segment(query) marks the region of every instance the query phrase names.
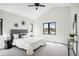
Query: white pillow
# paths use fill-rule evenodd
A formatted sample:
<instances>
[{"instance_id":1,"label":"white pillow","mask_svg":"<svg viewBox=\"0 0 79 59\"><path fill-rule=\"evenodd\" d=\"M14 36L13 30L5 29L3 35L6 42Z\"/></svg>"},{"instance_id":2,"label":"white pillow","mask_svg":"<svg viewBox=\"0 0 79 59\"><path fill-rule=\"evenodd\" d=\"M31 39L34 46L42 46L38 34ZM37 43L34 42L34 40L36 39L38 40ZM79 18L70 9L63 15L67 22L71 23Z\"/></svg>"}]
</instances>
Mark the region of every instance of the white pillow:
<instances>
[{"instance_id":1,"label":"white pillow","mask_svg":"<svg viewBox=\"0 0 79 59\"><path fill-rule=\"evenodd\" d=\"M19 34L13 34L14 39L18 39L19 38Z\"/></svg>"}]
</instances>

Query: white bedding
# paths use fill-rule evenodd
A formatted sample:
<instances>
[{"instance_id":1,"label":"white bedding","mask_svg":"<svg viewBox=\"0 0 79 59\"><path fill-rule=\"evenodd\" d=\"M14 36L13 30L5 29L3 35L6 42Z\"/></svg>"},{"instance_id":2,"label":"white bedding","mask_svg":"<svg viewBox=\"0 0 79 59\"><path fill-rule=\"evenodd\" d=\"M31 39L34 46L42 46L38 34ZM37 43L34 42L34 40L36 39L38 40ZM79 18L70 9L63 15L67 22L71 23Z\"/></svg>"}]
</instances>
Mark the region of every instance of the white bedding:
<instances>
[{"instance_id":1,"label":"white bedding","mask_svg":"<svg viewBox=\"0 0 79 59\"><path fill-rule=\"evenodd\" d=\"M33 38L23 38L25 39L21 38L15 39L13 41L13 45L15 45L20 48L25 49L27 52L26 51L27 55L32 55L34 53L33 50L36 49L42 45L45 45L45 43L44 39L35 38L31 37Z\"/></svg>"}]
</instances>

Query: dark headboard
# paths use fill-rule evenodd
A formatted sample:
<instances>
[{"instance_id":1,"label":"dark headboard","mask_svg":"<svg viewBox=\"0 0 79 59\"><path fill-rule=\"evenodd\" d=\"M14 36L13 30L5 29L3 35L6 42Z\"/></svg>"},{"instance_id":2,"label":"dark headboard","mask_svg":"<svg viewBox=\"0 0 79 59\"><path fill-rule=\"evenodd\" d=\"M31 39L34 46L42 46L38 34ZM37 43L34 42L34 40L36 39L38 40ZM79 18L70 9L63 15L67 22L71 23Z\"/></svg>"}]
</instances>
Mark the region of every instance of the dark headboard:
<instances>
[{"instance_id":1,"label":"dark headboard","mask_svg":"<svg viewBox=\"0 0 79 59\"><path fill-rule=\"evenodd\" d=\"M28 31L27 29L11 29L10 31L11 41L10 46L11 44L10 48L12 46L13 38L13 34L25 33L26 33L27 35Z\"/></svg>"},{"instance_id":2,"label":"dark headboard","mask_svg":"<svg viewBox=\"0 0 79 59\"><path fill-rule=\"evenodd\" d=\"M12 29L10 32L11 35L21 33L28 33L28 30L18 29Z\"/></svg>"},{"instance_id":3,"label":"dark headboard","mask_svg":"<svg viewBox=\"0 0 79 59\"><path fill-rule=\"evenodd\" d=\"M28 30L22 29L12 29L10 32L11 38L12 40L13 36L12 38L13 34L25 33L27 34L28 32Z\"/></svg>"}]
</instances>

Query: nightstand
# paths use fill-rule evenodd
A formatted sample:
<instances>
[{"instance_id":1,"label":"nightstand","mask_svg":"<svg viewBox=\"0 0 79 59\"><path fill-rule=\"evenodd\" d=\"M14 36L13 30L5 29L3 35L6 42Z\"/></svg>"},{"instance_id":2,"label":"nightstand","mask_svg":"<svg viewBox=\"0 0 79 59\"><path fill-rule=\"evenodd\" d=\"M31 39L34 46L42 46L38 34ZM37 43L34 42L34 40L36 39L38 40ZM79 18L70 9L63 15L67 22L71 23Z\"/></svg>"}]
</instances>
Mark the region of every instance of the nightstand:
<instances>
[{"instance_id":1,"label":"nightstand","mask_svg":"<svg viewBox=\"0 0 79 59\"><path fill-rule=\"evenodd\" d=\"M5 34L2 36L5 38L4 41L5 45L4 49L9 49L11 46L11 38L9 33Z\"/></svg>"},{"instance_id":2,"label":"nightstand","mask_svg":"<svg viewBox=\"0 0 79 59\"><path fill-rule=\"evenodd\" d=\"M11 46L11 40L7 40L3 41L5 42L5 49L9 49Z\"/></svg>"}]
</instances>

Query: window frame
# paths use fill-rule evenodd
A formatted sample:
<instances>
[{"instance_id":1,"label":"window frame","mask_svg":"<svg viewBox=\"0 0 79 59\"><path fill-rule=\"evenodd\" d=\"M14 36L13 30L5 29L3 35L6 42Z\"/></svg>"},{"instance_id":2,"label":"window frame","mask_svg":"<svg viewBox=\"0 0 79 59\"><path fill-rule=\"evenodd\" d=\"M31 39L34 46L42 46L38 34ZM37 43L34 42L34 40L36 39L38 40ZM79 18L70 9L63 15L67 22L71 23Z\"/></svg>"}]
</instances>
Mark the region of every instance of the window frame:
<instances>
[{"instance_id":1,"label":"window frame","mask_svg":"<svg viewBox=\"0 0 79 59\"><path fill-rule=\"evenodd\" d=\"M48 33L46 34L52 35L56 35L56 22L47 22L49 23L43 23L43 34L45 34L44 30L45 32L45 27L44 29L45 25L46 24L48 24ZM53 34L51 34L50 30L51 32L50 28L50 24L55 24L55 33Z\"/></svg>"}]
</instances>

